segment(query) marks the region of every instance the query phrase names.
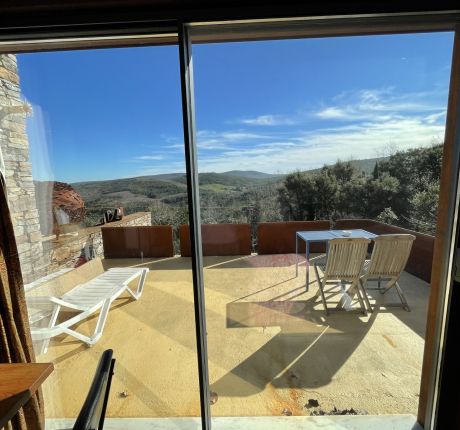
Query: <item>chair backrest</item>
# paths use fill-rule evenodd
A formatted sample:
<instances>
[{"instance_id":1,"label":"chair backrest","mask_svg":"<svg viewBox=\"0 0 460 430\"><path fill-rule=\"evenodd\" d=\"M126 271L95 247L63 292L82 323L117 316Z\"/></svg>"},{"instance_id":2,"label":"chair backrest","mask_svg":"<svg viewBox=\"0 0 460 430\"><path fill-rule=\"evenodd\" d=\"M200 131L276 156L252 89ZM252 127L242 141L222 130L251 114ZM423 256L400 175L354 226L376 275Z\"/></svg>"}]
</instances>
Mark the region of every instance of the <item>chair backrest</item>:
<instances>
[{"instance_id":1,"label":"chair backrest","mask_svg":"<svg viewBox=\"0 0 460 430\"><path fill-rule=\"evenodd\" d=\"M73 430L102 430L105 416L107 403L108 399L115 360L112 358L113 350L107 349L102 355L86 399L74 425Z\"/></svg>"},{"instance_id":2,"label":"chair backrest","mask_svg":"<svg viewBox=\"0 0 460 430\"><path fill-rule=\"evenodd\" d=\"M330 240L325 272L325 277L330 278L348 280L353 280L358 279L362 270L367 253L367 251L370 240L365 238L338 238Z\"/></svg>"},{"instance_id":3,"label":"chair backrest","mask_svg":"<svg viewBox=\"0 0 460 430\"><path fill-rule=\"evenodd\" d=\"M374 246L366 276L368 278L380 277L385 278L399 277L401 273L404 269L407 263L415 237L410 234L387 234L378 236L374 240Z\"/></svg>"}]
</instances>

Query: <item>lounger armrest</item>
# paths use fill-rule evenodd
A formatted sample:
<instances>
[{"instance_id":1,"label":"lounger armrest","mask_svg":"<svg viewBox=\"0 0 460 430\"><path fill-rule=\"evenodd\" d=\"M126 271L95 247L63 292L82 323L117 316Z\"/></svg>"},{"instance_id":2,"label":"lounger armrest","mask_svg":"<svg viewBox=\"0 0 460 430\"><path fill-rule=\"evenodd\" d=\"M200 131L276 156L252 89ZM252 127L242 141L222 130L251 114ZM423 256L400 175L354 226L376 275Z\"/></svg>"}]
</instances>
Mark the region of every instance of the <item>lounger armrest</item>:
<instances>
[{"instance_id":1,"label":"lounger armrest","mask_svg":"<svg viewBox=\"0 0 460 430\"><path fill-rule=\"evenodd\" d=\"M53 296L26 296L26 302L32 304L44 304L57 303L55 302L60 300L57 297Z\"/></svg>"},{"instance_id":2,"label":"lounger armrest","mask_svg":"<svg viewBox=\"0 0 460 430\"><path fill-rule=\"evenodd\" d=\"M54 296L29 296L31 297L26 297L26 301L28 304L45 305L53 304L72 309L75 309L80 310L80 308L71 304L72 303L66 302L66 301Z\"/></svg>"}]
</instances>

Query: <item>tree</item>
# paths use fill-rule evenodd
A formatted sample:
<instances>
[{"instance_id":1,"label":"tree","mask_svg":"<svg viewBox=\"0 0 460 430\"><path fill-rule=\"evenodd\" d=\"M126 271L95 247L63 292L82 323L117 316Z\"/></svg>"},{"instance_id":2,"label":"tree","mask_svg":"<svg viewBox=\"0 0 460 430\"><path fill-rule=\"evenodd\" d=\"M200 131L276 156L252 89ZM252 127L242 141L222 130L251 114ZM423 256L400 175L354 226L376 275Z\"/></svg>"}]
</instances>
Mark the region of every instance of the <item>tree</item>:
<instances>
[{"instance_id":1,"label":"tree","mask_svg":"<svg viewBox=\"0 0 460 430\"><path fill-rule=\"evenodd\" d=\"M343 162L338 160L335 164L329 167L322 168L328 170L329 174L334 177L338 183L342 185L352 180L353 177L357 175L357 169L353 166L351 162Z\"/></svg>"},{"instance_id":2,"label":"tree","mask_svg":"<svg viewBox=\"0 0 460 430\"><path fill-rule=\"evenodd\" d=\"M366 179L364 176L353 176L351 180L341 185L337 193L336 206L336 217L352 217L365 216L365 212L363 203Z\"/></svg>"},{"instance_id":3,"label":"tree","mask_svg":"<svg viewBox=\"0 0 460 430\"><path fill-rule=\"evenodd\" d=\"M372 171L368 173L360 172L349 162L339 161L331 166L325 166L317 173L297 172L287 175L279 191L278 199L284 220L334 219L338 217L358 217L371 218L421 231L433 233L435 229L442 155L442 145L435 145L428 148L418 148L394 153L386 159L376 162Z\"/></svg>"},{"instance_id":4,"label":"tree","mask_svg":"<svg viewBox=\"0 0 460 430\"><path fill-rule=\"evenodd\" d=\"M315 217L315 185L314 181L310 175L297 171L286 176L282 186L279 190L279 203L285 220L313 220Z\"/></svg>"},{"instance_id":5,"label":"tree","mask_svg":"<svg viewBox=\"0 0 460 430\"><path fill-rule=\"evenodd\" d=\"M315 219L331 219L336 209L336 203L338 188L338 184L335 177L329 174L328 170L324 170L319 174L315 175L313 181L315 189L314 197L315 213Z\"/></svg>"},{"instance_id":6,"label":"tree","mask_svg":"<svg viewBox=\"0 0 460 430\"><path fill-rule=\"evenodd\" d=\"M424 233L435 234L436 230L436 221L438 208L439 192L439 182L431 182L426 188L425 190L417 192L410 201L411 205L411 209L409 221L413 229Z\"/></svg>"},{"instance_id":7,"label":"tree","mask_svg":"<svg viewBox=\"0 0 460 430\"><path fill-rule=\"evenodd\" d=\"M439 144L426 148L418 148L397 152L378 164L379 176L388 175L398 180L400 184L397 199L395 199L391 207L399 219L400 224L404 227L414 227L410 221L412 209L412 200L415 195L427 191L429 184L438 183L440 178L443 146Z\"/></svg>"},{"instance_id":8,"label":"tree","mask_svg":"<svg viewBox=\"0 0 460 430\"><path fill-rule=\"evenodd\" d=\"M379 162L377 160L374 166L373 173L372 175L373 179L378 179L378 178L380 174Z\"/></svg>"},{"instance_id":9,"label":"tree","mask_svg":"<svg viewBox=\"0 0 460 430\"><path fill-rule=\"evenodd\" d=\"M384 208L384 209L376 218L377 221L389 224L394 224L398 219L398 218L394 212L392 211L391 207L386 207L388 208Z\"/></svg>"},{"instance_id":10,"label":"tree","mask_svg":"<svg viewBox=\"0 0 460 430\"><path fill-rule=\"evenodd\" d=\"M176 225L176 208L166 204L158 200L152 204L150 208L152 220L152 225Z\"/></svg>"},{"instance_id":11,"label":"tree","mask_svg":"<svg viewBox=\"0 0 460 430\"><path fill-rule=\"evenodd\" d=\"M386 173L382 174L378 179L372 179L370 178L366 181L362 195L363 210L362 215L369 218L376 218L384 209L389 207L392 208L398 204L399 200L400 184L398 179Z\"/></svg>"}]
</instances>

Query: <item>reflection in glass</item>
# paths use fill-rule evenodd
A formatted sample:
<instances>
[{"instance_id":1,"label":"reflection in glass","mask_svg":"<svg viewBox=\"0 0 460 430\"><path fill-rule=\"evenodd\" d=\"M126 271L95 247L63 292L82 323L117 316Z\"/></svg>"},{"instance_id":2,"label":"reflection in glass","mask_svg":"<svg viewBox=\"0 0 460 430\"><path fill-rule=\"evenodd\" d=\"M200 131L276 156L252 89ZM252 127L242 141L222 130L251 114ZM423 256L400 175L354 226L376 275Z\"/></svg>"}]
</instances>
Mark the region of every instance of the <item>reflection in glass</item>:
<instances>
[{"instance_id":1,"label":"reflection in glass","mask_svg":"<svg viewBox=\"0 0 460 430\"><path fill-rule=\"evenodd\" d=\"M198 152L210 376L210 388L218 400L210 407L214 416L274 416L338 414L417 414L432 256L435 231L452 42L452 33L305 39L231 43L194 44ZM370 266L372 246L359 259L355 252L350 260L340 244L366 237L374 243L375 236L386 234L412 234L415 240L401 277L389 262L396 251L377 259L387 269L376 279L374 266L363 291L358 275ZM317 281L315 266L320 280L332 276L321 291ZM396 279L402 291L392 287Z\"/></svg>"},{"instance_id":2,"label":"reflection in glass","mask_svg":"<svg viewBox=\"0 0 460 430\"><path fill-rule=\"evenodd\" d=\"M83 403L102 352L113 348L116 364L107 413L108 418L148 418L199 417L200 412L194 324L193 289L189 258L181 258L179 250L179 225L186 223L188 209L182 136L177 46L170 47L0 55L0 140L10 206L25 286L33 342L38 361L53 362L55 370L44 386L45 413L49 426L71 427ZM189 428L199 427L199 420L190 420Z\"/></svg>"}]
</instances>

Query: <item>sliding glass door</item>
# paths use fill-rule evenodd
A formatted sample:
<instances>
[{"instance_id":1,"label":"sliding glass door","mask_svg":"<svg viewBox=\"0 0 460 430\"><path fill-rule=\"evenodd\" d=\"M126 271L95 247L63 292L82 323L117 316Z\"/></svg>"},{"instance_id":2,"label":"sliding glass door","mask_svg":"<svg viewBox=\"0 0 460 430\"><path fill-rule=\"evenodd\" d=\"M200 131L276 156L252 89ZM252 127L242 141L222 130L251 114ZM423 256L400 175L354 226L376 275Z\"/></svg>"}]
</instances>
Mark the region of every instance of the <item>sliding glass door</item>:
<instances>
[{"instance_id":1,"label":"sliding glass door","mask_svg":"<svg viewBox=\"0 0 460 430\"><path fill-rule=\"evenodd\" d=\"M205 43L213 38L212 31L199 26L192 28L193 50L202 247L212 417L223 417L411 414L417 416L431 276L453 39L453 33L446 33ZM370 260L375 237L384 234L415 238L402 273L397 274L398 288L388 281L368 282L363 293L356 294L350 279L334 278L320 291L326 268L326 239L353 236L371 238L366 260Z\"/></svg>"},{"instance_id":2,"label":"sliding glass door","mask_svg":"<svg viewBox=\"0 0 460 430\"><path fill-rule=\"evenodd\" d=\"M0 139L10 208L21 265L33 341L37 361L54 363L54 371L44 386L46 425L62 428L64 418L70 426L82 406L101 354L106 349L113 348L116 365L107 412L114 426L122 427L128 418L167 418L194 417L186 428L199 428L200 404L194 322L194 303L190 255L180 256L179 230L188 224L188 197L182 129L178 46L127 48L0 55L1 82L0 91Z\"/></svg>"},{"instance_id":3,"label":"sliding glass door","mask_svg":"<svg viewBox=\"0 0 460 430\"><path fill-rule=\"evenodd\" d=\"M70 427L82 404L101 353L110 347L117 361L107 415L112 427L165 424L168 428L205 428L228 425L249 426L257 416L260 425L288 422L290 416L308 416L401 414L414 423L419 401L428 307L433 305L430 283L435 244L440 240L436 227L442 165L447 145L444 140L453 33L442 33L304 38L324 34L299 22L274 22L244 25L178 24L178 34L164 35L163 46L0 54L0 152L20 262L36 360L55 364L55 371L44 386L46 423L51 428ZM389 279L363 279L380 235L414 238L402 270ZM370 240L354 276L328 277L329 245L356 238Z\"/></svg>"}]
</instances>

